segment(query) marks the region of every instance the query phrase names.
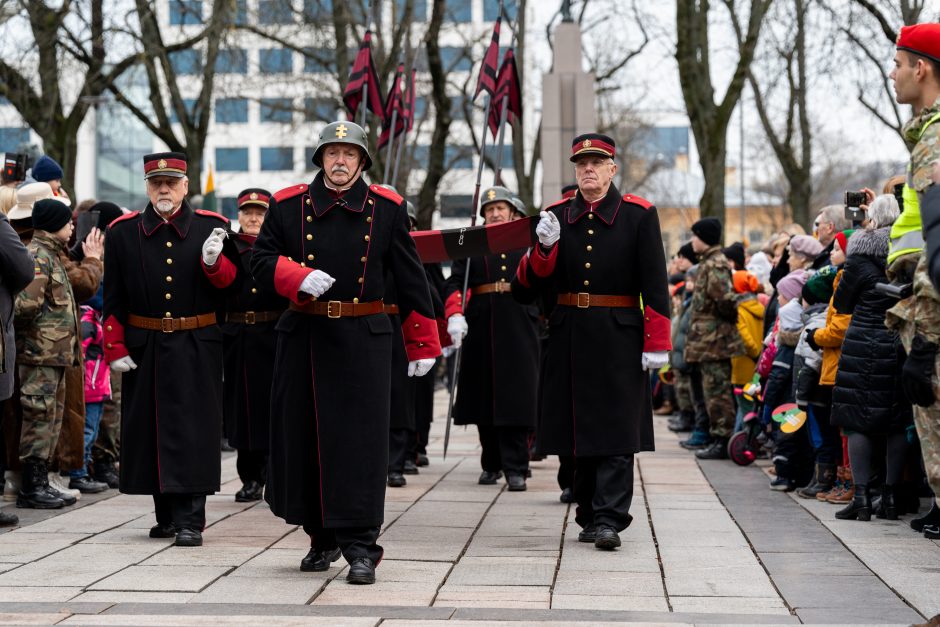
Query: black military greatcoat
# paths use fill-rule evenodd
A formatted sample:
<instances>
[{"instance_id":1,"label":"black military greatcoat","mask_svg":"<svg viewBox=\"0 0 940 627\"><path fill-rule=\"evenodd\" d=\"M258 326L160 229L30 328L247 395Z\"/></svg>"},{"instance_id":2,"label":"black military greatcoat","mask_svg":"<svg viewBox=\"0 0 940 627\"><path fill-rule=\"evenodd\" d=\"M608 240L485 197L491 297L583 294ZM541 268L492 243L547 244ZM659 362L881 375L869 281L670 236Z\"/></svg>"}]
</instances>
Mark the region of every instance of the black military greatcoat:
<instances>
[{"instance_id":1,"label":"black military greatcoat","mask_svg":"<svg viewBox=\"0 0 940 627\"><path fill-rule=\"evenodd\" d=\"M266 498L275 514L293 524L314 523L328 527L374 527L382 523L388 456L389 407L393 326L387 314L332 318L290 310L277 322L277 353L272 393L271 446ZM360 180L341 195L327 189L320 172L310 186L296 185L274 194L278 205L269 210L253 252L252 267L256 280L297 304L310 299L298 290L305 277L316 267L336 280L319 301L370 302L384 299L387 275L394 275L406 352L410 360L435 357L441 352L425 274L409 232L405 203L398 194Z\"/></svg>"},{"instance_id":2,"label":"black military greatcoat","mask_svg":"<svg viewBox=\"0 0 940 627\"><path fill-rule=\"evenodd\" d=\"M274 369L276 336L275 327L277 320L257 320L287 310L288 300L260 284L250 276L250 258L256 236L237 234L233 238L241 262L240 269L244 278L237 292L228 298L226 316L229 321L222 325L224 348L224 389L223 406L225 421L232 429L230 444L240 450L265 451L269 450L270 398Z\"/></svg>"},{"instance_id":3,"label":"black military greatcoat","mask_svg":"<svg viewBox=\"0 0 940 627\"><path fill-rule=\"evenodd\" d=\"M520 304L513 298L508 288L524 252L511 252L470 259L470 276L468 284L471 294L464 313L469 329L463 343L457 395L454 411L454 424L474 424L492 426L517 426L534 427L536 423L537 393L539 363L538 314L537 306ZM460 311L460 295L467 266L465 259L455 261L445 289L446 312L448 317ZM506 291L474 295L473 288L494 283L501 284Z\"/></svg>"},{"instance_id":4,"label":"black military greatcoat","mask_svg":"<svg viewBox=\"0 0 940 627\"><path fill-rule=\"evenodd\" d=\"M415 417L414 410L416 381L414 377L408 377L407 372L409 359L405 347L405 341L401 326L401 319L399 313L389 313L393 331L390 406L390 428L415 430ZM398 305L398 299L393 276L388 276L387 281L387 288L384 300L387 305Z\"/></svg>"},{"instance_id":5,"label":"black military greatcoat","mask_svg":"<svg viewBox=\"0 0 940 627\"><path fill-rule=\"evenodd\" d=\"M520 264L514 281L522 288L540 288L565 293L630 296L642 298L644 308L580 307L558 305L552 310L541 392L540 451L547 454L590 456L626 455L654 448L649 378L641 366L641 353L670 349L666 265L657 211L647 200L629 194L623 196L612 185L604 198L590 206L579 194L546 208L557 216L561 226L561 239L546 253L540 246L529 252Z\"/></svg>"},{"instance_id":6,"label":"black military greatcoat","mask_svg":"<svg viewBox=\"0 0 940 627\"><path fill-rule=\"evenodd\" d=\"M143 329L128 324L129 313L153 319L191 317L215 312L220 318L224 311L225 291L236 280L237 272L233 248L228 244L212 269L205 268L201 259L202 245L214 228L227 226L227 220L219 214L192 210L186 201L169 222L161 219L150 204L143 212L129 214L111 223L105 241L104 307L106 355L110 362L130 354L138 368L123 374L120 476L120 491L131 494L210 493L219 490L223 360L222 333L218 325L168 332Z\"/></svg>"}]
</instances>

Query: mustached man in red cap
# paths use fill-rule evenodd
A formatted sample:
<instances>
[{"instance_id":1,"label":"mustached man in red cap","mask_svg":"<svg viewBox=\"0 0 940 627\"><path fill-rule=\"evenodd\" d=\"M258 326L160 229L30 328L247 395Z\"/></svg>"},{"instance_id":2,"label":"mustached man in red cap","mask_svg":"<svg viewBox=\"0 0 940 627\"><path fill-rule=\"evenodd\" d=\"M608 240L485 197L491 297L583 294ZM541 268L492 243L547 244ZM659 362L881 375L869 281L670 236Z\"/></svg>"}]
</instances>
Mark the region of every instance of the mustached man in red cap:
<instances>
[{"instance_id":1,"label":"mustached man in red cap","mask_svg":"<svg viewBox=\"0 0 940 627\"><path fill-rule=\"evenodd\" d=\"M551 315L542 389L540 446L543 453L576 456L574 498L578 505L576 521L582 528L579 540L610 551L620 545L619 533L633 521L629 511L632 498L634 453L654 449L651 400L648 370L659 369L667 363L670 340L669 299L665 257L657 212L649 201L631 194L622 194L612 182L616 172L614 139L592 132L575 138L570 152L579 189L574 197L559 201L543 210L536 231L540 244L521 259L514 282L525 288L556 290L558 303Z\"/></svg>"},{"instance_id":2,"label":"mustached man in red cap","mask_svg":"<svg viewBox=\"0 0 940 627\"><path fill-rule=\"evenodd\" d=\"M940 24L919 24L902 27L898 37L894 69L891 73L898 103L912 105L914 116L901 130L912 154L903 193L903 212L891 229L888 262L888 277L900 283L911 283L913 269L913 297L902 301L888 312L886 323L897 330L908 355L902 370L902 383L906 396L914 405L915 424L920 439L927 477L936 499L940 499L940 389L936 374L940 365L937 348L940 343L940 297L930 278L931 264L936 268L940 261L928 262L930 254L937 258L940 245L940 191L933 179L933 164L940 159ZM911 526L931 538L940 538L940 501L935 501L927 516L911 521ZM924 255L926 233L928 254Z\"/></svg>"}]
</instances>

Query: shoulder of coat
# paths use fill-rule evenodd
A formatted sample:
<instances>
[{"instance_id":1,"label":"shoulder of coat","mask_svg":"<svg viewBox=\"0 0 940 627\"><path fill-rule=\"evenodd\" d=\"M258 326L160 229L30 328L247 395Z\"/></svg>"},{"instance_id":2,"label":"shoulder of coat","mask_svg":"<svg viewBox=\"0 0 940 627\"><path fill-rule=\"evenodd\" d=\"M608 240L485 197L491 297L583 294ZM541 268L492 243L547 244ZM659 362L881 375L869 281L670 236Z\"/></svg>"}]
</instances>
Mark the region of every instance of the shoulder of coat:
<instances>
[{"instance_id":1,"label":"shoulder of coat","mask_svg":"<svg viewBox=\"0 0 940 627\"><path fill-rule=\"evenodd\" d=\"M401 204L404 200L402 196L393 191L376 184L372 184L369 188L370 191L375 194L392 202L397 206Z\"/></svg>"},{"instance_id":2,"label":"shoulder of coat","mask_svg":"<svg viewBox=\"0 0 940 627\"><path fill-rule=\"evenodd\" d=\"M308 185L304 184L298 184L280 190L275 193L274 197L277 202L282 202L289 199L304 193L308 190Z\"/></svg>"},{"instance_id":3,"label":"shoulder of coat","mask_svg":"<svg viewBox=\"0 0 940 627\"><path fill-rule=\"evenodd\" d=\"M114 229L118 225L124 223L129 223L138 219L141 217L141 212L134 211L123 215L117 218L110 223L107 230Z\"/></svg>"},{"instance_id":4,"label":"shoulder of coat","mask_svg":"<svg viewBox=\"0 0 940 627\"><path fill-rule=\"evenodd\" d=\"M201 209L197 209L193 211L197 215L213 218L222 221L225 225L229 224L229 220L224 216L216 212Z\"/></svg>"},{"instance_id":5,"label":"shoulder of coat","mask_svg":"<svg viewBox=\"0 0 940 627\"><path fill-rule=\"evenodd\" d=\"M632 194L624 194L622 198L626 202L628 202L639 206L646 210L651 210L654 206L652 202L642 197Z\"/></svg>"}]
</instances>

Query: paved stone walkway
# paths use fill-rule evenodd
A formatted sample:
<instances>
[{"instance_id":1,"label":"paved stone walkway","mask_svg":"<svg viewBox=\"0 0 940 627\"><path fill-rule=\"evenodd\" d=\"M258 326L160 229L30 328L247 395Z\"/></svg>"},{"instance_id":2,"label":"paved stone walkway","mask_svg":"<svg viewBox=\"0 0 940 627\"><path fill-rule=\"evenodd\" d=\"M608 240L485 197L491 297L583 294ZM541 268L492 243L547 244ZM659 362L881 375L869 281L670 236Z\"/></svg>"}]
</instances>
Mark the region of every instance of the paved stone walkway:
<instances>
[{"instance_id":1,"label":"paved stone walkway","mask_svg":"<svg viewBox=\"0 0 940 627\"><path fill-rule=\"evenodd\" d=\"M223 460L223 492L210 498L203 548L174 548L168 540L149 540L147 530L153 523L151 498L108 493L58 513L18 510L24 526L0 535L0 624L167 625L412 625L553 624L900 624L915 623L940 612L940 545L911 532L905 521L836 522L832 506L769 491L761 467L738 468L729 462L696 462L658 420L656 453L639 455L632 525L622 536L623 546L615 552L600 552L578 541L573 508L558 502L554 460L536 463L526 493L508 493L503 486L477 486L479 469L475 430L455 429L447 462L440 460L443 420L434 422L431 464L402 489L388 489L382 544L386 551L375 586L346 585L342 561L325 573L302 573L297 569L309 543L302 531L275 518L264 504L235 504L232 496L239 487L231 454ZM445 398L439 395L438 415L443 415Z\"/></svg>"}]
</instances>

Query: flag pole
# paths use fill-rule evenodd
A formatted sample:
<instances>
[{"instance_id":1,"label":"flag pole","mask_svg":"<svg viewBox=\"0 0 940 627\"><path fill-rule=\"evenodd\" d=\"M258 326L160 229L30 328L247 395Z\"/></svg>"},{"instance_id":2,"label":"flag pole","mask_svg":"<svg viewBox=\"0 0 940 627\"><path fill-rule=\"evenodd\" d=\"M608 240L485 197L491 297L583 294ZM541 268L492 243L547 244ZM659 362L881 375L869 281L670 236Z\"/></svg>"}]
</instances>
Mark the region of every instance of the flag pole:
<instances>
[{"instance_id":1,"label":"flag pole","mask_svg":"<svg viewBox=\"0 0 940 627\"><path fill-rule=\"evenodd\" d=\"M408 83L403 87L402 92L407 88L411 102L410 120L406 120L402 135L397 146L392 175L392 186L397 183L399 168L403 146L406 142L409 130L408 127L413 121L415 104L414 83L412 79L417 51L413 49L408 70L403 79ZM409 45L410 43L410 29L409 31ZM394 141L394 133L392 138Z\"/></svg>"},{"instance_id":2,"label":"flag pole","mask_svg":"<svg viewBox=\"0 0 940 627\"><path fill-rule=\"evenodd\" d=\"M389 176L391 165L393 145L394 147L395 126L397 122L398 111L397 107L393 108L390 130L390 138L388 142L383 180L384 185L389 183Z\"/></svg>"}]
</instances>

